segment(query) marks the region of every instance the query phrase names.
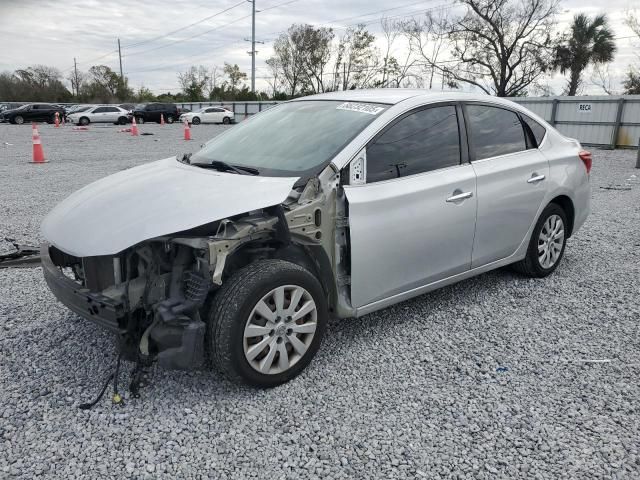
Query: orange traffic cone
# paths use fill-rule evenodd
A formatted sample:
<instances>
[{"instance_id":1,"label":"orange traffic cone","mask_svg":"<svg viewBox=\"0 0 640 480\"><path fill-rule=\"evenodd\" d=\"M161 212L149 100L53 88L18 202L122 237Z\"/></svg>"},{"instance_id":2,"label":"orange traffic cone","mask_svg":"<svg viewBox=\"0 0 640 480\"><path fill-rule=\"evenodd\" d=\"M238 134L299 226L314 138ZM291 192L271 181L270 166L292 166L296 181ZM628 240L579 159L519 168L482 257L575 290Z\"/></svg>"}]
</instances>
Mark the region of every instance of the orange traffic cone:
<instances>
[{"instance_id":1,"label":"orange traffic cone","mask_svg":"<svg viewBox=\"0 0 640 480\"><path fill-rule=\"evenodd\" d=\"M189 124L187 120L185 118L184 123L184 140L191 140L191 137Z\"/></svg>"},{"instance_id":2,"label":"orange traffic cone","mask_svg":"<svg viewBox=\"0 0 640 480\"><path fill-rule=\"evenodd\" d=\"M55 128L59 128L60 126L60 121L59 112L55 112Z\"/></svg>"},{"instance_id":3,"label":"orange traffic cone","mask_svg":"<svg viewBox=\"0 0 640 480\"><path fill-rule=\"evenodd\" d=\"M45 159L40 137L36 124L32 122L32 131L33 153L33 160L29 163L48 163Z\"/></svg>"},{"instance_id":4,"label":"orange traffic cone","mask_svg":"<svg viewBox=\"0 0 640 480\"><path fill-rule=\"evenodd\" d=\"M163 113L162 115L161 113L161 120L160 124L163 125L165 124L164 117Z\"/></svg>"},{"instance_id":5,"label":"orange traffic cone","mask_svg":"<svg viewBox=\"0 0 640 480\"><path fill-rule=\"evenodd\" d=\"M132 136L138 136L139 134L137 126L135 117L132 118L132 123L131 132Z\"/></svg>"}]
</instances>

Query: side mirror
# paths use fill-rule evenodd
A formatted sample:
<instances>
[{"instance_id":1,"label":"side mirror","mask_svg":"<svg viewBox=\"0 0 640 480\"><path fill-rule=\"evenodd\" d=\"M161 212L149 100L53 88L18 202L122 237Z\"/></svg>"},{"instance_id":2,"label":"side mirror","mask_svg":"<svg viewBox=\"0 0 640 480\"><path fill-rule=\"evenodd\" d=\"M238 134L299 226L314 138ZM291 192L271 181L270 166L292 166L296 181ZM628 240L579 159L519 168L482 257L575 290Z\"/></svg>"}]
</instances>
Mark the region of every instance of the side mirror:
<instances>
[{"instance_id":1,"label":"side mirror","mask_svg":"<svg viewBox=\"0 0 640 480\"><path fill-rule=\"evenodd\" d=\"M366 183L366 148L363 148L358 154L351 162L349 166L349 185L360 185Z\"/></svg>"}]
</instances>

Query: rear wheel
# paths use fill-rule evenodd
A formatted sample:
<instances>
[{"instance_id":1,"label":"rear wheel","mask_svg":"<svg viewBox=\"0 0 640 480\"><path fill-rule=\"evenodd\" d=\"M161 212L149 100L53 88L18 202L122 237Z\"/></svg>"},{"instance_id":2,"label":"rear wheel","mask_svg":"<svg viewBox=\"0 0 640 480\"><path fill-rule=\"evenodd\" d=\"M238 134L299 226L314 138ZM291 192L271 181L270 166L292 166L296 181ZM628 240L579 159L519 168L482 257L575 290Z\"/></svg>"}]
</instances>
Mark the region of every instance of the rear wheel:
<instances>
[{"instance_id":1,"label":"rear wheel","mask_svg":"<svg viewBox=\"0 0 640 480\"><path fill-rule=\"evenodd\" d=\"M528 276L535 277L544 277L552 273L558 266L563 256L566 243L567 231L566 226L568 225L565 211L557 204L551 202L543 211L533 231L526 256L523 260L514 264L514 269Z\"/></svg>"},{"instance_id":2,"label":"rear wheel","mask_svg":"<svg viewBox=\"0 0 640 480\"><path fill-rule=\"evenodd\" d=\"M231 120L229 117L224 117L223 120L223 124L230 124Z\"/></svg>"},{"instance_id":3,"label":"rear wheel","mask_svg":"<svg viewBox=\"0 0 640 480\"><path fill-rule=\"evenodd\" d=\"M280 260L263 260L251 264L238 271L224 283L213 299L209 308L206 343L213 365L231 380L261 387L272 387L283 383L295 377L307 366L319 348L328 317L326 297L318 280L307 270L295 264Z\"/></svg>"},{"instance_id":4,"label":"rear wheel","mask_svg":"<svg viewBox=\"0 0 640 480\"><path fill-rule=\"evenodd\" d=\"M193 117L192 121L190 122L194 125L198 125L202 122L201 121L199 117Z\"/></svg>"},{"instance_id":5,"label":"rear wheel","mask_svg":"<svg viewBox=\"0 0 640 480\"><path fill-rule=\"evenodd\" d=\"M81 117L79 120L79 124L83 126L85 126L89 124L90 122L90 120L86 117Z\"/></svg>"}]
</instances>

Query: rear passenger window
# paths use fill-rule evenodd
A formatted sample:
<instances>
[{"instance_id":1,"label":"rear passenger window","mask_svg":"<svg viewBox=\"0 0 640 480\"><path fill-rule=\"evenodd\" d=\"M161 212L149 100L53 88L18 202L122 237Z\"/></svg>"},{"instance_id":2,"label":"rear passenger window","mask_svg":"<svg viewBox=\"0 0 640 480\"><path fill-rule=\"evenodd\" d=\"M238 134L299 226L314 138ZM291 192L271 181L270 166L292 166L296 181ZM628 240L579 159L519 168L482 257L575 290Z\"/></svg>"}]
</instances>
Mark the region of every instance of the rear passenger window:
<instances>
[{"instance_id":1,"label":"rear passenger window","mask_svg":"<svg viewBox=\"0 0 640 480\"><path fill-rule=\"evenodd\" d=\"M367 183L375 182L399 177L417 174L460 164L460 143L456 110L454 106L444 106L423 109L404 117L376 138L367 148Z\"/></svg>"},{"instance_id":2,"label":"rear passenger window","mask_svg":"<svg viewBox=\"0 0 640 480\"><path fill-rule=\"evenodd\" d=\"M523 114L521 114L521 117L526 126L528 127L536 142L536 147L540 145L546 133L546 129L541 125L539 123Z\"/></svg>"},{"instance_id":3,"label":"rear passenger window","mask_svg":"<svg viewBox=\"0 0 640 480\"><path fill-rule=\"evenodd\" d=\"M467 110L470 124L472 144L475 151L475 160L479 160L526 150L526 145L524 129L517 115L512 111L501 108L481 105L468 105Z\"/></svg>"}]
</instances>

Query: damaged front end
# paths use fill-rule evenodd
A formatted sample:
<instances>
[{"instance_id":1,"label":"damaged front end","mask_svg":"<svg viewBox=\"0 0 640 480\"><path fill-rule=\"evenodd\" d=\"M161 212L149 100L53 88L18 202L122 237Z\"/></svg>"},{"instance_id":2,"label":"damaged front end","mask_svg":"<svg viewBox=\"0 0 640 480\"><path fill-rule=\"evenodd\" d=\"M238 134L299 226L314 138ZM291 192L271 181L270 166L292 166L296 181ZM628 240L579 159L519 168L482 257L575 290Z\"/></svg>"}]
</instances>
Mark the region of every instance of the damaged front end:
<instances>
[{"instance_id":1,"label":"damaged front end","mask_svg":"<svg viewBox=\"0 0 640 480\"><path fill-rule=\"evenodd\" d=\"M45 278L50 288L62 303L81 316L117 334L120 342L120 349L124 358L147 363L154 359L167 368L187 369L202 362L205 325L200 316L200 311L210 290L210 272L205 249L195 249L165 238L165 240L149 241L113 256L75 257L47 244L42 245L41 256Z\"/></svg>"}]
</instances>

